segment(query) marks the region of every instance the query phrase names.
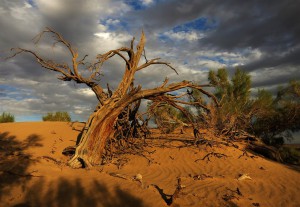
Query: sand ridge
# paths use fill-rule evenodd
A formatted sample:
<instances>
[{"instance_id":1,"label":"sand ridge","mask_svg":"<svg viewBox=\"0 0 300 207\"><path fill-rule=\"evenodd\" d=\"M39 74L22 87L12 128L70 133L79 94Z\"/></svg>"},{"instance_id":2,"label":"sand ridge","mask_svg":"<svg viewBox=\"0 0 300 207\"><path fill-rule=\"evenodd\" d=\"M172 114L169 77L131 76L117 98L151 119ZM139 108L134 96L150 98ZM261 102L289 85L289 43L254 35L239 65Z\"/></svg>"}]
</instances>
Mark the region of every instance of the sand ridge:
<instances>
[{"instance_id":1,"label":"sand ridge","mask_svg":"<svg viewBox=\"0 0 300 207\"><path fill-rule=\"evenodd\" d=\"M120 160L91 170L80 169L74 170L65 165L67 158L60 153L65 147L74 145L82 127L83 123L43 122L33 123L12 123L0 124L0 159L0 206L24 207L45 206L55 207L68 206L168 206L166 202L175 191L177 183L177 178L181 177L183 189L178 198L173 202L172 206L300 206L300 173L291 167L256 156L252 158L245 156L240 157L243 152L239 149L223 146L211 148L171 147L181 145L178 141L168 142L165 148L153 147L146 148L150 153L146 154L148 159L137 155L124 155L118 158L124 162L120 166ZM221 158L211 157L210 161L201 159L211 151L227 155ZM252 179L239 181L238 177L242 174L248 174ZM132 179L138 174L142 175L142 182Z\"/></svg>"}]
</instances>

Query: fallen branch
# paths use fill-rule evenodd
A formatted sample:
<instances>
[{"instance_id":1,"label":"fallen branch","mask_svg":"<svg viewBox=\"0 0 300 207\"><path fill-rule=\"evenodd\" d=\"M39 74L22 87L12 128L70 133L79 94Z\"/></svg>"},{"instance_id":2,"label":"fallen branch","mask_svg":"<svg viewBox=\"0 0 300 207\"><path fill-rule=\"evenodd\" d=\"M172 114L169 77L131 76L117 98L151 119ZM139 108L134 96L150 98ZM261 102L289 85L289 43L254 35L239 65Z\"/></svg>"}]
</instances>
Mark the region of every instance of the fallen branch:
<instances>
[{"instance_id":1,"label":"fallen branch","mask_svg":"<svg viewBox=\"0 0 300 207\"><path fill-rule=\"evenodd\" d=\"M111 163L116 165L118 169L120 169L129 162L129 159L127 158L120 158L115 161L112 161Z\"/></svg>"},{"instance_id":2,"label":"fallen branch","mask_svg":"<svg viewBox=\"0 0 300 207\"><path fill-rule=\"evenodd\" d=\"M138 154L148 160L148 166L150 166L152 164L159 164L160 166L160 163L156 162L151 158L149 158L143 154Z\"/></svg>"},{"instance_id":3,"label":"fallen branch","mask_svg":"<svg viewBox=\"0 0 300 207\"><path fill-rule=\"evenodd\" d=\"M224 144L214 140L212 140L200 139L202 140L198 140L194 143L197 145L205 145L207 147L214 148L212 147L217 146L218 148L219 144Z\"/></svg>"},{"instance_id":4,"label":"fallen branch","mask_svg":"<svg viewBox=\"0 0 300 207\"><path fill-rule=\"evenodd\" d=\"M238 157L238 159L239 159L244 156L249 157L253 159L257 157L253 155L249 155L246 150L243 150L243 154Z\"/></svg>"},{"instance_id":5,"label":"fallen branch","mask_svg":"<svg viewBox=\"0 0 300 207\"><path fill-rule=\"evenodd\" d=\"M195 160L195 162L198 162L199 160L203 160L207 159L207 161L210 161L210 157L214 156L215 157L220 158L224 157L228 157L228 156L222 153L211 152L209 153L202 158L200 159Z\"/></svg>"},{"instance_id":6,"label":"fallen branch","mask_svg":"<svg viewBox=\"0 0 300 207\"><path fill-rule=\"evenodd\" d=\"M123 179L127 180L131 180L130 179L128 176L116 173L108 173L110 176Z\"/></svg>"},{"instance_id":7,"label":"fallen branch","mask_svg":"<svg viewBox=\"0 0 300 207\"><path fill-rule=\"evenodd\" d=\"M59 165L63 164L61 161L57 160L56 159L49 156L41 156L37 158L48 160L49 161L50 160L54 162L55 164Z\"/></svg>"},{"instance_id":8,"label":"fallen branch","mask_svg":"<svg viewBox=\"0 0 300 207\"><path fill-rule=\"evenodd\" d=\"M181 184L181 178L178 178L177 180L177 184L176 189L172 196L171 197L170 201L168 205L172 205L172 204L176 198L178 198L180 193L181 193L182 188L183 190L183 186Z\"/></svg>"},{"instance_id":9,"label":"fallen branch","mask_svg":"<svg viewBox=\"0 0 300 207\"><path fill-rule=\"evenodd\" d=\"M154 184L150 184L153 186L157 189L162 198L166 203L169 206L171 206L176 198L178 198L181 193L182 193L181 190L186 186L181 185L181 178L179 178L178 177L177 182L176 188L173 194L171 195L165 194L163 190L164 189L162 189L158 186Z\"/></svg>"}]
</instances>

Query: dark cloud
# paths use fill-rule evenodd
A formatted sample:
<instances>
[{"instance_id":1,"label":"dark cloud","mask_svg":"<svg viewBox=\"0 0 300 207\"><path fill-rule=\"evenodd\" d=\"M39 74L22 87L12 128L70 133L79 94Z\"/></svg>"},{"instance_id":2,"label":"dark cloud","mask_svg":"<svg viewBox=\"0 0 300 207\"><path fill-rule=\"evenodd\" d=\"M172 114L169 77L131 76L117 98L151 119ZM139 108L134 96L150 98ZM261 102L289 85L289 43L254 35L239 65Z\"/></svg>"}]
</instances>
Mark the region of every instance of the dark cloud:
<instances>
[{"instance_id":1,"label":"dark cloud","mask_svg":"<svg viewBox=\"0 0 300 207\"><path fill-rule=\"evenodd\" d=\"M87 1L77 0L32 0L33 8L27 1L3 0L0 4L0 38L1 58L8 56L8 49L12 47L23 47L36 50L45 57L64 62L70 62L70 57L67 51L58 46L54 49L51 48L52 42L47 37L43 38L38 46L32 45L32 38L48 25L58 31L79 50L81 56L89 54L90 61L98 53L128 45L132 35L139 36L143 27L147 36L147 59L159 57L172 63L178 70L180 76L165 68L153 68L137 73L136 82L144 87L153 87L159 85L167 75L174 81L179 81L183 79L205 82L207 78L207 70L222 63L228 67L239 65L253 74L254 87L272 87L277 84L285 84L291 79L300 79L299 69L300 61L300 25L298 21L299 0L279 1L256 0L252 1L225 0L164 0L145 6L140 10L135 11L125 1L117 0L91 0ZM83 86L79 86L72 83L63 84L56 78L58 74L41 68L30 55L23 55L7 61L1 61L0 68L0 85L10 85L19 91L19 95L14 91L0 88L0 109L14 110L19 114L42 114L49 111L62 110L80 114L83 120L87 117L96 104L96 99ZM107 81L112 88L116 88L124 70L124 65L120 59L115 58L104 66L101 85L106 87ZM190 28L199 36L187 38L191 33L176 33L181 29L185 32L185 25L200 19L203 24L201 28ZM108 22L115 23L115 25L104 25ZM22 101L18 100L16 96L21 97ZM99 33L100 37L94 35Z\"/></svg>"},{"instance_id":2,"label":"dark cloud","mask_svg":"<svg viewBox=\"0 0 300 207\"><path fill-rule=\"evenodd\" d=\"M193 1L189 0L185 1L176 0L174 1L164 1L151 7L146 10L136 11L131 13L130 17L126 17L131 21L138 23L134 23L142 26L146 31L150 33L153 31L159 31L163 30L170 29L176 26L187 22L192 21L200 16L200 15L203 10L203 2L195 0Z\"/></svg>"},{"instance_id":3,"label":"dark cloud","mask_svg":"<svg viewBox=\"0 0 300 207\"><path fill-rule=\"evenodd\" d=\"M230 49L247 47L268 49L269 48L275 49L280 51L294 45L299 43L300 35L300 26L297 20L300 3L298 0L285 1L275 0L271 2L266 0L247 1L231 0L226 1L218 0L214 1L204 0L189 0L183 1L177 0L175 1L166 1L152 7L145 11L138 11L133 14L132 20L136 19L148 30L162 30L171 29L176 26L200 18L206 18L209 20L217 22L217 27L205 38L201 40L201 44L208 44L223 49Z\"/></svg>"},{"instance_id":4,"label":"dark cloud","mask_svg":"<svg viewBox=\"0 0 300 207\"><path fill-rule=\"evenodd\" d=\"M299 67L300 63L300 48L296 48L289 51L284 51L281 53L274 53L271 51L267 53L264 53L262 57L258 60L249 63L243 68L249 71L258 70L263 68L274 67L279 67L288 65L290 66Z\"/></svg>"},{"instance_id":5,"label":"dark cloud","mask_svg":"<svg viewBox=\"0 0 300 207\"><path fill-rule=\"evenodd\" d=\"M249 1L244 2L234 0L230 2L226 1L219 2L219 5L211 13L216 13L219 23L219 25L214 32L202 40L219 48L226 49L242 48L245 47L258 48L264 50L281 51L299 43L300 35L300 27L297 22L298 10L297 8L300 6L300 2L296 0L294 1L284 1L276 0L271 3L268 1ZM222 12L221 10L224 10L228 12Z\"/></svg>"},{"instance_id":6,"label":"dark cloud","mask_svg":"<svg viewBox=\"0 0 300 207\"><path fill-rule=\"evenodd\" d=\"M208 18L207 23L214 22L217 26L207 32L205 37L200 40L198 47L205 49L214 49L218 51L232 51L237 52L244 49L259 49L264 55L258 60L245 65L245 69L254 70L260 69L264 67L270 67L279 66L283 64L299 65L300 29L300 25L298 19L300 4L298 0L285 1L277 0L269 1L265 0L247 1L231 0L225 1L221 0L213 1L206 0L198 1L189 0L183 1L177 0L175 1L167 1L150 8L145 11L140 11L136 12L133 19L137 19L149 31L160 31L169 30L181 24L200 18Z\"/></svg>"},{"instance_id":7,"label":"dark cloud","mask_svg":"<svg viewBox=\"0 0 300 207\"><path fill-rule=\"evenodd\" d=\"M294 67L282 67L281 70L275 72L271 69L261 72L257 71L256 74L256 75L260 77L254 78L254 80L252 86L252 87L257 88L267 88L272 86L276 88L278 88L275 86L284 85L290 81L293 80L299 80L300 74L300 70Z\"/></svg>"}]
</instances>

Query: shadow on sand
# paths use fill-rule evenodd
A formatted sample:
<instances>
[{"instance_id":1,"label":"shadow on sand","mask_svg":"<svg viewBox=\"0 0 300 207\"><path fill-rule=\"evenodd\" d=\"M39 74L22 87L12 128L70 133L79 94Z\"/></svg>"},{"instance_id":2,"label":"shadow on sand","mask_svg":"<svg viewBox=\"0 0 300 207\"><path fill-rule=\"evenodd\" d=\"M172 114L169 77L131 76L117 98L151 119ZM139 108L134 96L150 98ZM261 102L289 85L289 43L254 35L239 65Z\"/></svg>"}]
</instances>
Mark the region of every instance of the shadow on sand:
<instances>
[{"instance_id":1,"label":"shadow on sand","mask_svg":"<svg viewBox=\"0 0 300 207\"><path fill-rule=\"evenodd\" d=\"M288 168L295 171L300 172L300 166L295 164L292 164L285 162L280 153L278 149L274 147L265 145L248 145L245 150L257 156L259 156L270 161L280 163L284 165ZM299 159L298 157L297 159Z\"/></svg>"},{"instance_id":2,"label":"shadow on sand","mask_svg":"<svg viewBox=\"0 0 300 207\"><path fill-rule=\"evenodd\" d=\"M45 182L45 178L40 178L40 180L34 183L32 187L28 189L23 202L13 206L14 207L82 207L95 207L99 206L104 207L144 207L142 200L133 196L127 192L123 191L118 187L115 188L113 192L109 191L107 187L96 180L90 182L87 189L82 186L81 180L78 179L71 181L61 177L58 181Z\"/></svg>"},{"instance_id":3,"label":"shadow on sand","mask_svg":"<svg viewBox=\"0 0 300 207\"><path fill-rule=\"evenodd\" d=\"M34 159L32 155L28 153L27 149L34 147L41 147L41 137L37 135L33 134L29 136L23 141L18 141L16 137L6 132L0 133L0 201L7 195L11 196L11 190L16 186L21 187L24 194L23 195L20 203L11 205L14 207L94 207L98 206L105 207L146 207L142 200L117 187L111 190L96 180L94 180L87 185L83 186L82 183L83 181L79 179L72 180L63 178L53 181L47 181L45 177L35 177L33 172L28 171L29 166L39 161ZM32 180L35 182L28 182Z\"/></svg>"},{"instance_id":4,"label":"shadow on sand","mask_svg":"<svg viewBox=\"0 0 300 207\"><path fill-rule=\"evenodd\" d=\"M8 131L3 133L0 133L0 201L3 195L4 196L9 194L12 187L17 185L23 187L25 186L26 182L30 180L33 176L27 171L29 166L36 161L32 159L32 156L25 151L32 147L41 147L42 145L40 143L41 139L39 135L33 134L29 136L22 142L17 140L15 136L9 135Z\"/></svg>"}]
</instances>

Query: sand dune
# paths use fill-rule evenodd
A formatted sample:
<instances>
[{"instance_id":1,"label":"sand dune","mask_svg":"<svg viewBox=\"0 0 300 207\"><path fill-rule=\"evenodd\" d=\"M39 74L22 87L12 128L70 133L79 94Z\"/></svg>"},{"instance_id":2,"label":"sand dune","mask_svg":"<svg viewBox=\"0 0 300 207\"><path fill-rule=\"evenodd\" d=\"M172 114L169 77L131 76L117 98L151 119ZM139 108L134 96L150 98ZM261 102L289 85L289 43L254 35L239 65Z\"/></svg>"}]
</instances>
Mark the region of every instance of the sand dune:
<instances>
[{"instance_id":1,"label":"sand dune","mask_svg":"<svg viewBox=\"0 0 300 207\"><path fill-rule=\"evenodd\" d=\"M72 206L78 207L83 206L131 206L135 207L148 206L166 206L169 199L176 189L177 180L180 176L183 188L178 198L173 202L172 206L296 206L300 206L300 173L292 167L284 165L256 156L252 158L245 156L240 157L243 153L241 144L239 149L223 146L211 148L183 147L179 148L173 147L181 144L177 141L168 142L164 148L154 147L147 148L150 153L145 153L148 159L137 155L125 155L119 158L124 161L124 165L118 165L122 162L115 160L113 163L90 170L81 169L77 170L72 169L65 165L67 158L60 153L64 148L75 144L78 135L83 124L78 123L74 124L54 122L42 122L38 123L12 123L0 124L0 206L26 207L45 206L53 207ZM200 159L212 151L228 155L221 158L211 157L209 161ZM252 179L238 180L241 174L246 174ZM142 175L142 182L131 179L138 174Z\"/></svg>"}]
</instances>

